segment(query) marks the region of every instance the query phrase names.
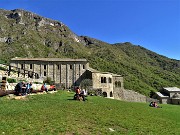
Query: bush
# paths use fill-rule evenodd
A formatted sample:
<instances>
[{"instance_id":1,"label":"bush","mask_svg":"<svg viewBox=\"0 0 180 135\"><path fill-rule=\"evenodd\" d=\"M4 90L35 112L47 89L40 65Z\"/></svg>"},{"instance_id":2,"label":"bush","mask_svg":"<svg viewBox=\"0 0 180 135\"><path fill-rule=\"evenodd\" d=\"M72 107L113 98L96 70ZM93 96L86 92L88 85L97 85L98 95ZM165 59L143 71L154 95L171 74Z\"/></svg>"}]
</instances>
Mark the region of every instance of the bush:
<instances>
[{"instance_id":1,"label":"bush","mask_svg":"<svg viewBox=\"0 0 180 135\"><path fill-rule=\"evenodd\" d=\"M80 86L82 88L86 89L86 90L90 88L92 85L92 80L90 79L85 79L81 81Z\"/></svg>"},{"instance_id":2,"label":"bush","mask_svg":"<svg viewBox=\"0 0 180 135\"><path fill-rule=\"evenodd\" d=\"M41 84L43 83L37 82L32 82L35 84Z\"/></svg>"},{"instance_id":3,"label":"bush","mask_svg":"<svg viewBox=\"0 0 180 135\"><path fill-rule=\"evenodd\" d=\"M0 67L0 70L6 71L7 69L3 67Z\"/></svg>"},{"instance_id":4,"label":"bush","mask_svg":"<svg viewBox=\"0 0 180 135\"><path fill-rule=\"evenodd\" d=\"M102 95L102 89L90 89L92 90L88 90L88 95L103 96Z\"/></svg>"},{"instance_id":5,"label":"bush","mask_svg":"<svg viewBox=\"0 0 180 135\"><path fill-rule=\"evenodd\" d=\"M10 83L16 83L17 82L16 79L11 78L7 78L7 82Z\"/></svg>"},{"instance_id":6,"label":"bush","mask_svg":"<svg viewBox=\"0 0 180 135\"><path fill-rule=\"evenodd\" d=\"M48 77L42 82L50 85L52 85L54 82L55 81L51 81L53 80L49 77Z\"/></svg>"}]
</instances>

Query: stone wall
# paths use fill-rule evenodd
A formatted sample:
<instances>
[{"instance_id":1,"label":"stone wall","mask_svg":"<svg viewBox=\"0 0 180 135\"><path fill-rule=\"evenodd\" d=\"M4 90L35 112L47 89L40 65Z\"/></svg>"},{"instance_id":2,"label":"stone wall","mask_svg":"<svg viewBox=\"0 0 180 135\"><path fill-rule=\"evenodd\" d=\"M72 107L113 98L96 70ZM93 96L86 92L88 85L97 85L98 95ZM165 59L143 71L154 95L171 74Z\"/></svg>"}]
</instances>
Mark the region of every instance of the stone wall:
<instances>
[{"instance_id":1,"label":"stone wall","mask_svg":"<svg viewBox=\"0 0 180 135\"><path fill-rule=\"evenodd\" d=\"M147 102L147 97L143 95L131 90L127 90L122 88L115 88L114 91L114 98L120 100L128 101L133 102Z\"/></svg>"},{"instance_id":2,"label":"stone wall","mask_svg":"<svg viewBox=\"0 0 180 135\"><path fill-rule=\"evenodd\" d=\"M123 100L127 101L138 102L146 102L146 96L143 95L131 90L123 90L123 97L124 95Z\"/></svg>"}]
</instances>

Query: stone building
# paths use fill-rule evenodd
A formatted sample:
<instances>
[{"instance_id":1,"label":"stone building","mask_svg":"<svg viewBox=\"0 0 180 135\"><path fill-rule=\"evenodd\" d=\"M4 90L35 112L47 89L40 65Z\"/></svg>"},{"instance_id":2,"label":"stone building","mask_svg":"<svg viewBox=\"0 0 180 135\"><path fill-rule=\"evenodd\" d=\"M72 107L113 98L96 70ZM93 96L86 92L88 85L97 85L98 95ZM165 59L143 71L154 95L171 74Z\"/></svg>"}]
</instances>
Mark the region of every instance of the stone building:
<instances>
[{"instance_id":1,"label":"stone building","mask_svg":"<svg viewBox=\"0 0 180 135\"><path fill-rule=\"evenodd\" d=\"M118 93L124 89L123 84L123 77L120 75L115 74L107 72L100 72L96 70L89 67L86 72L86 77L87 79L91 79L92 81L92 87L95 89L102 89L102 93L104 96L105 97L109 97L116 98L116 91L118 91Z\"/></svg>"},{"instance_id":2,"label":"stone building","mask_svg":"<svg viewBox=\"0 0 180 135\"><path fill-rule=\"evenodd\" d=\"M153 99L154 98L158 99L160 103L165 104L175 104L179 105L180 103L180 89L176 87L166 87L168 88L163 88L158 92L155 93L155 95L153 95Z\"/></svg>"},{"instance_id":3,"label":"stone building","mask_svg":"<svg viewBox=\"0 0 180 135\"><path fill-rule=\"evenodd\" d=\"M89 64L86 59L71 59L63 58L65 59L59 58L13 58L10 65L14 68L18 69L19 72L26 74L30 77L34 77L30 74L35 74L35 77L44 79L48 77L50 77L54 82L62 85L66 88L70 88L73 86L79 86L82 80L87 79L91 79L92 81L92 88L95 89L101 89L103 94L106 97L110 97L115 98L118 96L114 96L114 93L120 93L124 87L123 86L123 78L122 76L107 72L100 72L96 70L89 67Z\"/></svg>"},{"instance_id":4,"label":"stone building","mask_svg":"<svg viewBox=\"0 0 180 135\"><path fill-rule=\"evenodd\" d=\"M80 86L81 82L86 79L91 80L92 82L92 89L101 91L104 97L105 97L122 100L136 102L146 102L146 96L140 94L131 90L125 90L124 88L123 77L120 75L115 74L107 72L101 72L91 68L89 65L88 61L85 59L78 59L58 58L15 58L11 59L11 65L10 69L17 70L20 75L20 73L27 77L34 78L39 78L43 80L49 77L57 84L63 86L68 89L76 86Z\"/></svg>"},{"instance_id":5,"label":"stone building","mask_svg":"<svg viewBox=\"0 0 180 135\"><path fill-rule=\"evenodd\" d=\"M69 88L73 85L79 85L81 81L84 77L85 72L89 66L87 60L85 59L70 59L64 58L66 59L54 58L15 58L11 59L11 64L10 64L13 68L17 68L21 72L23 72L28 75L32 73L35 74L35 77L45 79L48 77L50 77L55 83L59 83L65 86L65 88Z\"/></svg>"}]
</instances>

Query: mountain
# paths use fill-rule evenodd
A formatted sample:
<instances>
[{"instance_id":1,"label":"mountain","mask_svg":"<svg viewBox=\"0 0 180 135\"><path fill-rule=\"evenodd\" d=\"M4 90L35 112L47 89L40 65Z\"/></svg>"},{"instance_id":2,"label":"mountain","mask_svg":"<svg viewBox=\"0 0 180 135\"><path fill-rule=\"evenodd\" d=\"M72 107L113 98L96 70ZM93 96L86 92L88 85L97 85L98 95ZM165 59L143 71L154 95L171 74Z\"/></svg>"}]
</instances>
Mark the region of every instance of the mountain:
<instances>
[{"instance_id":1,"label":"mountain","mask_svg":"<svg viewBox=\"0 0 180 135\"><path fill-rule=\"evenodd\" d=\"M11 58L16 57L54 57L67 58L65 57L74 58L86 58L89 62L91 67L96 69L100 71L106 71L114 73L123 75L125 82L125 88L133 90L139 92L143 94L148 95L152 92L159 90L162 87L168 87L173 86L180 87L180 61L168 58L157 54L140 46L133 45L129 42L123 43L110 44L87 36L79 36L72 32L66 25L59 21L55 21L38 15L31 12L26 11L18 9L9 11L10 10L6 10L0 9L0 56L0 60L8 63Z\"/></svg>"}]
</instances>

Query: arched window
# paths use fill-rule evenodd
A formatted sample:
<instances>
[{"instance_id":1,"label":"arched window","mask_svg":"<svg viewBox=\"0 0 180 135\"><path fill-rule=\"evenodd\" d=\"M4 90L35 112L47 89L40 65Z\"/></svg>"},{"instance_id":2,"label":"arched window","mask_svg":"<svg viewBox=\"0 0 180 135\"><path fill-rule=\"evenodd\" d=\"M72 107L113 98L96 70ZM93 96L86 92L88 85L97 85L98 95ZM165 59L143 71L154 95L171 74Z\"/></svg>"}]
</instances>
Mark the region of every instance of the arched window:
<instances>
[{"instance_id":1,"label":"arched window","mask_svg":"<svg viewBox=\"0 0 180 135\"><path fill-rule=\"evenodd\" d=\"M121 87L121 83L122 82L118 81L118 87Z\"/></svg>"},{"instance_id":2,"label":"arched window","mask_svg":"<svg viewBox=\"0 0 180 135\"><path fill-rule=\"evenodd\" d=\"M120 81L116 81L115 83L115 87L121 87L121 82Z\"/></svg>"}]
</instances>

